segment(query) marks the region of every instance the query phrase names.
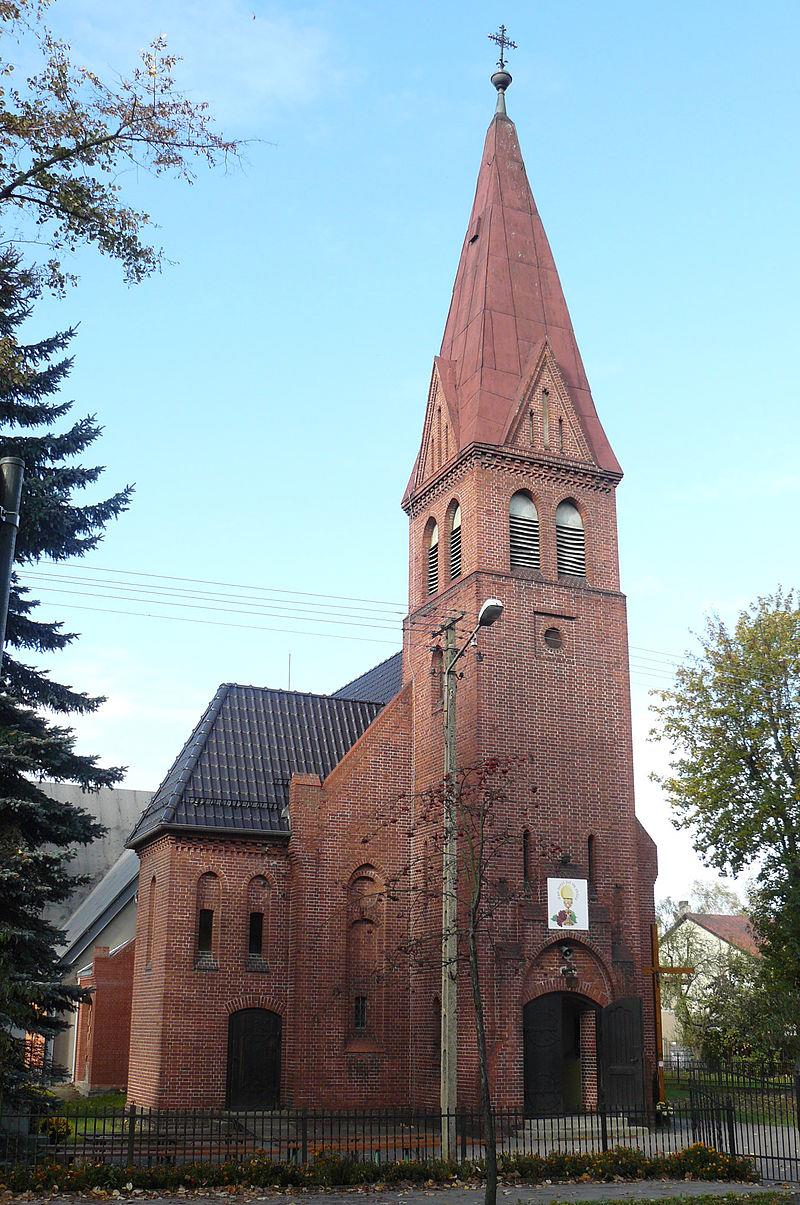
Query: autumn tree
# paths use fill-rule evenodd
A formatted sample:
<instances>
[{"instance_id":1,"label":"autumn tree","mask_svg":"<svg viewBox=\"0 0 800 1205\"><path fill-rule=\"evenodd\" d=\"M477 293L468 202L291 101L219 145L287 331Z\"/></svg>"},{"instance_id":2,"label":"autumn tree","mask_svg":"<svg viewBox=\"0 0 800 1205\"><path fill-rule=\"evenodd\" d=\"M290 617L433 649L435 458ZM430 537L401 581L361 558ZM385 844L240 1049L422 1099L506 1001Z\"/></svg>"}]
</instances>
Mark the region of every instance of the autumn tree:
<instances>
[{"instance_id":1,"label":"autumn tree","mask_svg":"<svg viewBox=\"0 0 800 1205\"><path fill-rule=\"evenodd\" d=\"M700 650L677 669L673 688L658 693L654 709L658 721L653 734L669 747L671 771L659 780L672 807L675 826L689 831L700 859L726 876L755 870L758 882L750 891L750 916L773 977L795 996L800 988L800 608L797 591L780 591L758 599L730 627L717 617L709 620L700 641Z\"/></svg>"},{"instance_id":2,"label":"autumn tree","mask_svg":"<svg viewBox=\"0 0 800 1205\"><path fill-rule=\"evenodd\" d=\"M192 183L197 161L213 166L236 155L239 147L216 130L206 103L192 101L182 94L175 79L178 57L170 52L163 36L155 39L132 71L110 82L88 67L73 64L70 48L43 21L50 0L0 0L0 192L0 227L5 243L40 241L47 249L45 268L50 285L60 291L73 276L65 265L65 256L83 246L93 247L121 264L127 282L138 282L161 266L162 252L149 241L150 215L125 203L122 181L126 169L135 168L157 176L168 174ZM22 49L38 63L32 70L16 65Z\"/></svg>"}]
</instances>

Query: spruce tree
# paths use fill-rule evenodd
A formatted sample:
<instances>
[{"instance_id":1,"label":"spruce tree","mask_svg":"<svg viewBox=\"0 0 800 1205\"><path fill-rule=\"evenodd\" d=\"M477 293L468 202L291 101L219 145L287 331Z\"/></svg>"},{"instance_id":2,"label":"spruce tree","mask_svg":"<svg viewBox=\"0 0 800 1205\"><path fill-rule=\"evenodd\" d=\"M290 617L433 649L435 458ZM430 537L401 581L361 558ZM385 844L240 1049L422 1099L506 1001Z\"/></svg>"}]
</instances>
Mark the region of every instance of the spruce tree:
<instances>
[{"instance_id":1,"label":"spruce tree","mask_svg":"<svg viewBox=\"0 0 800 1205\"><path fill-rule=\"evenodd\" d=\"M86 810L48 797L45 780L78 782L88 791L119 782L122 770L100 767L97 758L76 753L74 733L60 721L63 716L94 712L104 700L55 681L48 671L26 662L25 653L53 655L77 638L59 622L37 618L38 602L13 575L6 648L0 680L0 1103L24 1099L35 1076L26 1054L25 1034L50 1035L61 1026L57 1014L75 1007L81 990L62 984L57 958L60 933L42 918L43 908L67 900L82 880L69 870L73 847L91 842L104 831ZM57 398L73 363L66 353L75 332L70 329L33 343L22 343L19 334L42 290L39 276L24 267L15 250L0 251L0 455L16 455L26 464L15 560L21 566L83 555L97 546L106 523L127 508L132 493L129 486L103 501L80 505L75 499L101 477L102 467L86 467L78 461L102 433L94 416L71 420L72 403Z\"/></svg>"}]
</instances>

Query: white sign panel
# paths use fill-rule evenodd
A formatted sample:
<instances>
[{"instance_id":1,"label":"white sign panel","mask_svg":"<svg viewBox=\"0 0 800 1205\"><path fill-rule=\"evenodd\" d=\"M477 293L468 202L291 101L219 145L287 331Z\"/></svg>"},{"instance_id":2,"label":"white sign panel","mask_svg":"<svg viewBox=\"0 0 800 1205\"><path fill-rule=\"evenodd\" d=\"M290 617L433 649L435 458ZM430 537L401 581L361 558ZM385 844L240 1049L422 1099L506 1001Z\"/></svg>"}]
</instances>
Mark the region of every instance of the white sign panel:
<instances>
[{"instance_id":1,"label":"white sign panel","mask_svg":"<svg viewBox=\"0 0 800 1205\"><path fill-rule=\"evenodd\" d=\"M588 880L567 878L547 878L548 896L548 929L565 931L589 929L588 907Z\"/></svg>"}]
</instances>

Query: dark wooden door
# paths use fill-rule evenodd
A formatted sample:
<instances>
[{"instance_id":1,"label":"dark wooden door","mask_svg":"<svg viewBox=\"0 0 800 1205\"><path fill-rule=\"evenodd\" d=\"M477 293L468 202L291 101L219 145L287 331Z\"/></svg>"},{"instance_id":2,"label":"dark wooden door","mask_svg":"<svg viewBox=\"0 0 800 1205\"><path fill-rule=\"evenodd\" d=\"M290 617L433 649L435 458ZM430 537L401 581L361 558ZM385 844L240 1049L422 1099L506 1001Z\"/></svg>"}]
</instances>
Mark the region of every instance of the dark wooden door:
<instances>
[{"instance_id":1,"label":"dark wooden door","mask_svg":"<svg viewBox=\"0 0 800 1205\"><path fill-rule=\"evenodd\" d=\"M562 1036L563 1009L561 994L553 993L529 1002L524 1008L523 1017L524 1067L524 1087L525 1111L527 1115L538 1116L555 1114L563 1112L562 1086L562 1065L563 1061Z\"/></svg>"},{"instance_id":2,"label":"dark wooden door","mask_svg":"<svg viewBox=\"0 0 800 1205\"><path fill-rule=\"evenodd\" d=\"M600 1060L605 1106L608 1110L624 1112L638 1112L644 1109L643 1054L643 1030L642 1001L638 996L620 999L600 1011Z\"/></svg>"},{"instance_id":3,"label":"dark wooden door","mask_svg":"<svg viewBox=\"0 0 800 1205\"><path fill-rule=\"evenodd\" d=\"M270 1108L279 1104L282 1020L278 1014L264 1009L244 1009L230 1015L228 1033L227 1103L230 1108Z\"/></svg>"}]
</instances>

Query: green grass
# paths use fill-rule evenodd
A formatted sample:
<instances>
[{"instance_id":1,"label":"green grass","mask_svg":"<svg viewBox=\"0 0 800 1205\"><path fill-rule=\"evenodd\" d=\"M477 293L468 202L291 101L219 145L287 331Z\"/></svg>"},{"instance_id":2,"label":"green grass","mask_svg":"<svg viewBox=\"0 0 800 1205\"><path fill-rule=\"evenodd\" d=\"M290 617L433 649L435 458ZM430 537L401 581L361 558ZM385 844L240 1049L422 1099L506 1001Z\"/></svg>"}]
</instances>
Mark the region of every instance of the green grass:
<instances>
[{"instance_id":1,"label":"green grass","mask_svg":"<svg viewBox=\"0 0 800 1205\"><path fill-rule=\"evenodd\" d=\"M796 1102L793 1086L788 1084L785 1078L766 1082L774 1084L772 1090L767 1092L761 1091L765 1081L737 1080L733 1086L709 1073L692 1082L705 1094L709 1094L722 1104L729 1096L733 1104L736 1121L742 1124L794 1127L796 1123ZM690 1099L690 1087L688 1082L668 1073L665 1078L666 1101L688 1107Z\"/></svg>"},{"instance_id":2,"label":"green grass","mask_svg":"<svg viewBox=\"0 0 800 1205\"><path fill-rule=\"evenodd\" d=\"M126 1098L124 1092L108 1092L97 1095L64 1101L60 1102L57 1106L57 1112L64 1116L96 1116L114 1110L124 1109Z\"/></svg>"}]
</instances>

